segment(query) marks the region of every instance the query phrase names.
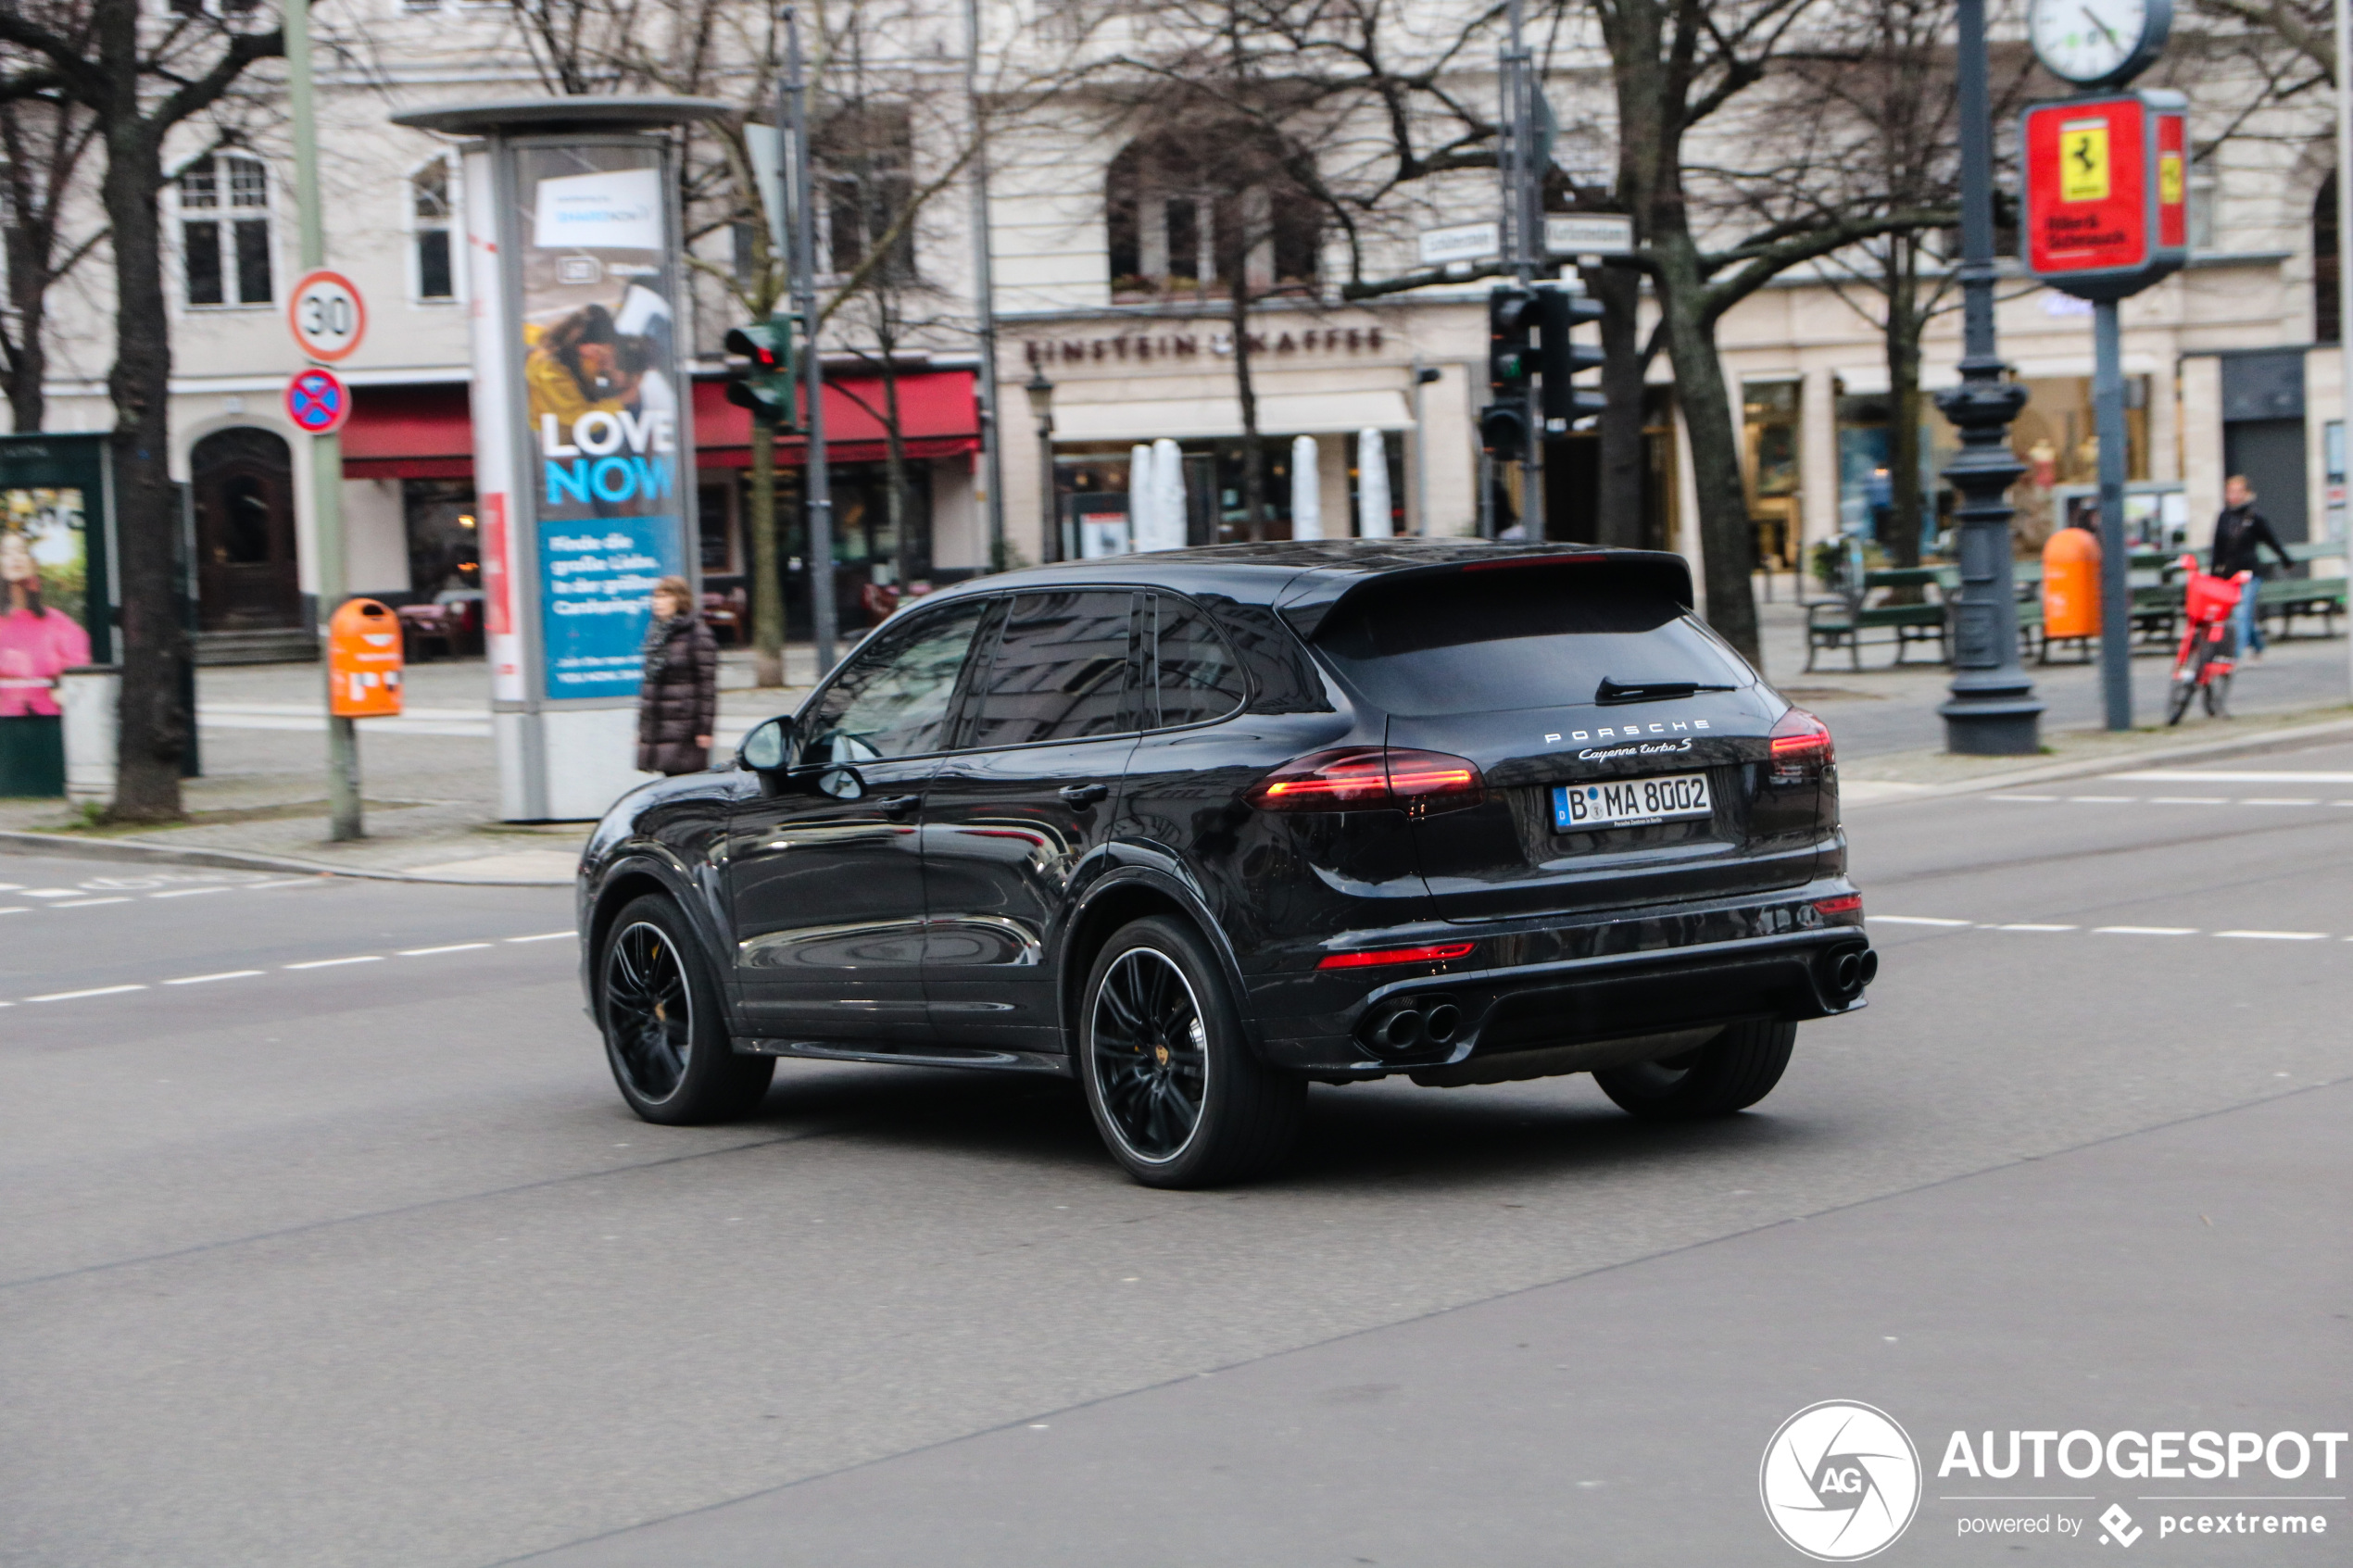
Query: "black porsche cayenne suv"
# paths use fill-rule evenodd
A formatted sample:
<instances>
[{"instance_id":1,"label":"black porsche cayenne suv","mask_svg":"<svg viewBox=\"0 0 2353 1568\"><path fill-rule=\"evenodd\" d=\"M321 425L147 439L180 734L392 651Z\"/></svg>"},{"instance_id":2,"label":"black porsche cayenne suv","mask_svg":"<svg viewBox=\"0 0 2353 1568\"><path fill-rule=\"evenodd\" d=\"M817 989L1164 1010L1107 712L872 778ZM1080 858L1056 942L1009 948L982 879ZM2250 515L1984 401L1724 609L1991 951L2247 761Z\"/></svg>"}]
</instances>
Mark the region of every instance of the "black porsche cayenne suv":
<instances>
[{"instance_id":1,"label":"black porsche cayenne suv","mask_svg":"<svg viewBox=\"0 0 2353 1568\"><path fill-rule=\"evenodd\" d=\"M649 1122L701 1123L753 1110L780 1055L1074 1074L1112 1153L1141 1183L1184 1187L1247 1177L1281 1159L1302 1118L1307 1085L1408 1074L1418 1085L1462 1086L1590 1071L1622 1108L1651 1118L1721 1115L1755 1103L1783 1073L1798 1022L1856 1010L1877 966L1845 865L1830 735L1692 616L1689 569L1672 555L1453 541L1231 546L1016 571L929 596L873 632L794 715L758 725L730 768L648 784L621 800L591 836L578 879L585 987L623 1096Z\"/></svg>"}]
</instances>

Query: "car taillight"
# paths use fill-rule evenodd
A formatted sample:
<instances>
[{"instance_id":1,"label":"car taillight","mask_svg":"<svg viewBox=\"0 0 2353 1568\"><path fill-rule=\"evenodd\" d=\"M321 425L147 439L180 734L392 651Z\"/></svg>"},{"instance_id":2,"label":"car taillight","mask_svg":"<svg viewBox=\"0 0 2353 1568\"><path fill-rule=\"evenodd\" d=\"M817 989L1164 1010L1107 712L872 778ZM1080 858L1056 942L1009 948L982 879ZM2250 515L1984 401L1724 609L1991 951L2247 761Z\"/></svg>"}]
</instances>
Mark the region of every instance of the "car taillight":
<instances>
[{"instance_id":1,"label":"car taillight","mask_svg":"<svg viewBox=\"0 0 2353 1568\"><path fill-rule=\"evenodd\" d=\"M1327 954L1318 962L1318 970L1330 970L1382 966L1403 963L1449 961L1467 957L1476 946L1473 941L1459 942L1391 949L1350 951Z\"/></svg>"},{"instance_id":2,"label":"car taillight","mask_svg":"<svg viewBox=\"0 0 2353 1568\"><path fill-rule=\"evenodd\" d=\"M1833 746L1830 730L1819 719L1793 706L1783 714L1770 733L1770 750L1775 782L1795 783L1816 776L1833 760Z\"/></svg>"},{"instance_id":3,"label":"car taillight","mask_svg":"<svg viewBox=\"0 0 2353 1568\"><path fill-rule=\"evenodd\" d=\"M1484 780L1476 765L1462 758L1422 750L1357 746L1321 752L1300 758L1272 771L1248 791L1245 797L1252 806L1272 810L1345 810L1393 806L1423 812L1460 809L1484 800Z\"/></svg>"}]
</instances>

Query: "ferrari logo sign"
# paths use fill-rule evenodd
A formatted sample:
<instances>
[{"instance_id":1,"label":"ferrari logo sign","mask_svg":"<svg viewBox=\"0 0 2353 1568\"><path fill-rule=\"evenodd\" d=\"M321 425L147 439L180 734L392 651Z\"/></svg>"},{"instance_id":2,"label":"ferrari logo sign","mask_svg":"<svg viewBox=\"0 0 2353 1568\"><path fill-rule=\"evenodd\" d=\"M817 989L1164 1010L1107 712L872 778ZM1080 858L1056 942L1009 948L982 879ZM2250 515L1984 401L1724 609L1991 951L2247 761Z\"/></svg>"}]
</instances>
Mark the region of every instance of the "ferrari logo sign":
<instances>
[{"instance_id":1,"label":"ferrari logo sign","mask_svg":"<svg viewBox=\"0 0 2353 1568\"><path fill-rule=\"evenodd\" d=\"M2183 201L2185 100L2178 92L2149 90L2076 98L2029 107L2021 132L2026 182L2022 235L2030 272L2059 288L2089 299L2121 299L2178 270L2186 257L2186 208Z\"/></svg>"},{"instance_id":2,"label":"ferrari logo sign","mask_svg":"<svg viewBox=\"0 0 2353 1568\"><path fill-rule=\"evenodd\" d=\"M2059 141L2061 201L2072 203L2106 201L2111 188L2108 130L2106 119L2065 123L2062 127Z\"/></svg>"}]
</instances>

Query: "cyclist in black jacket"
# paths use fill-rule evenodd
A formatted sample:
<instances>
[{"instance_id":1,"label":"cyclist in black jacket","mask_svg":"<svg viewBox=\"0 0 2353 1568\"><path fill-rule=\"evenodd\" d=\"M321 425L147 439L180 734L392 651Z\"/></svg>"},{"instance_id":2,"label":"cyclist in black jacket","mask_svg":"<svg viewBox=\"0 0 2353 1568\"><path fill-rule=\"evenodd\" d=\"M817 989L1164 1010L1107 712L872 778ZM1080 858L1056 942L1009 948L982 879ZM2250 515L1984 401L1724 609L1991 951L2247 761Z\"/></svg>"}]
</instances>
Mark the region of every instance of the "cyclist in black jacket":
<instances>
[{"instance_id":1,"label":"cyclist in black jacket","mask_svg":"<svg viewBox=\"0 0 2353 1568\"><path fill-rule=\"evenodd\" d=\"M2232 475L2225 481L2225 508L2219 514L2211 545L2209 571L2224 578L2242 571L2256 572L2258 578L2246 585L2233 619L2237 647L2249 662L2259 662L2263 646L2259 620L2255 613L2260 570L2259 549L2267 546L2285 566L2295 564L2266 518L2255 508L2256 493L2244 475Z\"/></svg>"}]
</instances>

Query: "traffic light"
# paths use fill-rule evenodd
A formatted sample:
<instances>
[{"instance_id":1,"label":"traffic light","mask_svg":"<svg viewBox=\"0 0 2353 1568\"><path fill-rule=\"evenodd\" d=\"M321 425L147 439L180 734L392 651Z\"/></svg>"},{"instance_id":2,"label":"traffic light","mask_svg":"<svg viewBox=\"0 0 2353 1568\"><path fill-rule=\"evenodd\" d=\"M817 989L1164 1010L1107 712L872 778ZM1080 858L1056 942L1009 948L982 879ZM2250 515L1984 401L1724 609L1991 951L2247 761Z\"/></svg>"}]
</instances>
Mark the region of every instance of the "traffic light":
<instances>
[{"instance_id":1,"label":"traffic light","mask_svg":"<svg viewBox=\"0 0 2353 1568\"><path fill-rule=\"evenodd\" d=\"M1525 393L1537 369L1532 334L1537 324L1535 295L1527 288L1515 284L1499 284L1491 291L1489 308L1491 344L1489 359L1491 390L1499 399Z\"/></svg>"},{"instance_id":2,"label":"traffic light","mask_svg":"<svg viewBox=\"0 0 2353 1568\"><path fill-rule=\"evenodd\" d=\"M1493 403L1481 409L1479 416L1479 431L1482 448L1489 457L1500 464L1519 461L1529 450L1530 435L1530 420L1526 400L1523 395L1509 400Z\"/></svg>"},{"instance_id":3,"label":"traffic light","mask_svg":"<svg viewBox=\"0 0 2353 1568\"><path fill-rule=\"evenodd\" d=\"M773 314L768 320L731 329L723 342L726 354L748 360L747 369L732 377L725 393L729 402L751 410L755 419L788 430L796 427L795 373L790 317Z\"/></svg>"},{"instance_id":4,"label":"traffic light","mask_svg":"<svg viewBox=\"0 0 2353 1568\"><path fill-rule=\"evenodd\" d=\"M1564 430L1567 424L1602 412L1605 407L1604 395L1598 390L1575 386L1572 376L1602 367L1604 358L1599 347L1585 347L1572 340L1573 328L1598 320L1603 309L1597 302L1559 286L1540 287L1535 304L1541 346L1541 409L1549 430L1556 420Z\"/></svg>"}]
</instances>

